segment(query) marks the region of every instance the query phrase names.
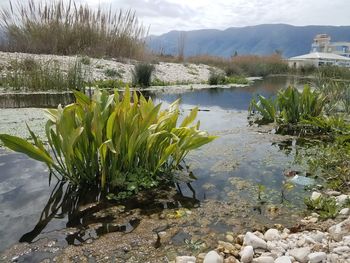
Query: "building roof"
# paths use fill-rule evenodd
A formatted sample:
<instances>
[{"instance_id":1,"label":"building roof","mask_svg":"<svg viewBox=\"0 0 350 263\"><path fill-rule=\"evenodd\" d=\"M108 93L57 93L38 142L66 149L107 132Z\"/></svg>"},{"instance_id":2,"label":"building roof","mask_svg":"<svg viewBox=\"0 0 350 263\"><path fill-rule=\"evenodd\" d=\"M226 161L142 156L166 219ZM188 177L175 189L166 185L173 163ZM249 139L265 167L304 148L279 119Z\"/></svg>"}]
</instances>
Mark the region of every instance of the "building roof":
<instances>
[{"instance_id":1,"label":"building roof","mask_svg":"<svg viewBox=\"0 0 350 263\"><path fill-rule=\"evenodd\" d=\"M299 56L297 56L289 58L289 60L307 60L318 59L335 60L346 61L350 61L350 58L344 57L346 56L342 56L332 53L313 52L311 53Z\"/></svg>"}]
</instances>

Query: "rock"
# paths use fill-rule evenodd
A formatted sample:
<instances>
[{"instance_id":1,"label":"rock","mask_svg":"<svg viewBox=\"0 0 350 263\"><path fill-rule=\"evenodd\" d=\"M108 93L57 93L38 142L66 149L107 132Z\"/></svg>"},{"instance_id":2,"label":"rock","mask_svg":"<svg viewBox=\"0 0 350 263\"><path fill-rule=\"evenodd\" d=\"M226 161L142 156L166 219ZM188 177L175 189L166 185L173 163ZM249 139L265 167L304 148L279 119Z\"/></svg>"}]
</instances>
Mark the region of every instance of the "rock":
<instances>
[{"instance_id":1,"label":"rock","mask_svg":"<svg viewBox=\"0 0 350 263\"><path fill-rule=\"evenodd\" d=\"M227 241L232 243L233 241L234 243L234 237L232 235L228 234L227 233L226 238Z\"/></svg>"},{"instance_id":2,"label":"rock","mask_svg":"<svg viewBox=\"0 0 350 263\"><path fill-rule=\"evenodd\" d=\"M279 231L276 229L270 229L266 231L264 235L265 240L269 241L276 240L280 240L281 238Z\"/></svg>"},{"instance_id":3,"label":"rock","mask_svg":"<svg viewBox=\"0 0 350 263\"><path fill-rule=\"evenodd\" d=\"M348 215L350 211L350 209L348 208L344 208L340 210L339 214L342 215Z\"/></svg>"},{"instance_id":4,"label":"rock","mask_svg":"<svg viewBox=\"0 0 350 263\"><path fill-rule=\"evenodd\" d=\"M203 263L223 263L223 257L219 255L216 251L212 250L213 251L208 252L205 257L203 261Z\"/></svg>"},{"instance_id":5,"label":"rock","mask_svg":"<svg viewBox=\"0 0 350 263\"><path fill-rule=\"evenodd\" d=\"M337 205L341 206L344 205L349 197L350 196L346 195L343 194L336 197L336 199Z\"/></svg>"},{"instance_id":6,"label":"rock","mask_svg":"<svg viewBox=\"0 0 350 263\"><path fill-rule=\"evenodd\" d=\"M266 241L258 237L252 233L251 232L247 232L245 236L244 235L244 240L243 244L247 246L252 246L254 248L261 248L265 249L267 248L267 244Z\"/></svg>"},{"instance_id":7,"label":"rock","mask_svg":"<svg viewBox=\"0 0 350 263\"><path fill-rule=\"evenodd\" d=\"M329 233L332 239L339 242L343 237L349 235L350 231L350 216L349 218L345 220L340 223L330 227L328 230Z\"/></svg>"},{"instance_id":8,"label":"rock","mask_svg":"<svg viewBox=\"0 0 350 263\"><path fill-rule=\"evenodd\" d=\"M196 261L196 257L192 256L177 256L175 260L175 263L195 263Z\"/></svg>"},{"instance_id":9,"label":"rock","mask_svg":"<svg viewBox=\"0 0 350 263\"><path fill-rule=\"evenodd\" d=\"M313 235L312 236L313 240L314 240L319 243L321 243L324 238L325 238L325 234L322 232L318 231Z\"/></svg>"},{"instance_id":10,"label":"rock","mask_svg":"<svg viewBox=\"0 0 350 263\"><path fill-rule=\"evenodd\" d=\"M328 195L333 196L337 196L341 195L341 192L336 191L332 190L330 190L325 193Z\"/></svg>"},{"instance_id":11,"label":"rock","mask_svg":"<svg viewBox=\"0 0 350 263\"><path fill-rule=\"evenodd\" d=\"M236 249L234 245L230 243L222 241L219 241L218 244L218 248L220 252L223 251L223 252L228 254L229 253L233 253Z\"/></svg>"},{"instance_id":12,"label":"rock","mask_svg":"<svg viewBox=\"0 0 350 263\"><path fill-rule=\"evenodd\" d=\"M321 193L317 192L313 191L315 192L312 192L310 199L313 201L314 201L320 198L322 195Z\"/></svg>"},{"instance_id":13,"label":"rock","mask_svg":"<svg viewBox=\"0 0 350 263\"><path fill-rule=\"evenodd\" d=\"M252 262L254 254L253 246L248 246L244 247L240 253L241 258L241 262L244 263L248 263Z\"/></svg>"},{"instance_id":14,"label":"rock","mask_svg":"<svg viewBox=\"0 0 350 263\"><path fill-rule=\"evenodd\" d=\"M295 258L295 260L299 261L301 263L306 263L308 260L307 256L311 253L310 248L306 247L301 247L303 248L299 248L293 249L289 251L289 255Z\"/></svg>"},{"instance_id":15,"label":"rock","mask_svg":"<svg viewBox=\"0 0 350 263\"><path fill-rule=\"evenodd\" d=\"M231 256L227 258L224 260L224 263L239 263L239 261L233 256Z\"/></svg>"},{"instance_id":16,"label":"rock","mask_svg":"<svg viewBox=\"0 0 350 263\"><path fill-rule=\"evenodd\" d=\"M333 252L341 255L346 252L349 252L350 250L350 248L347 246L337 246L339 247L335 247L333 250Z\"/></svg>"},{"instance_id":17,"label":"rock","mask_svg":"<svg viewBox=\"0 0 350 263\"><path fill-rule=\"evenodd\" d=\"M309 263L317 263L321 262L327 258L327 254L324 252L314 252L316 253L312 253L308 255L308 257Z\"/></svg>"},{"instance_id":18,"label":"rock","mask_svg":"<svg viewBox=\"0 0 350 263\"><path fill-rule=\"evenodd\" d=\"M278 257L275 261L274 263L292 263L292 262L289 257L290 256L281 256L283 257Z\"/></svg>"},{"instance_id":19,"label":"rock","mask_svg":"<svg viewBox=\"0 0 350 263\"><path fill-rule=\"evenodd\" d=\"M274 258L270 256L260 256L260 257L253 259L253 263L274 263Z\"/></svg>"},{"instance_id":20,"label":"rock","mask_svg":"<svg viewBox=\"0 0 350 263\"><path fill-rule=\"evenodd\" d=\"M327 257L327 262L333 263L337 263L339 262L338 260L339 256L336 254L328 254Z\"/></svg>"}]
</instances>

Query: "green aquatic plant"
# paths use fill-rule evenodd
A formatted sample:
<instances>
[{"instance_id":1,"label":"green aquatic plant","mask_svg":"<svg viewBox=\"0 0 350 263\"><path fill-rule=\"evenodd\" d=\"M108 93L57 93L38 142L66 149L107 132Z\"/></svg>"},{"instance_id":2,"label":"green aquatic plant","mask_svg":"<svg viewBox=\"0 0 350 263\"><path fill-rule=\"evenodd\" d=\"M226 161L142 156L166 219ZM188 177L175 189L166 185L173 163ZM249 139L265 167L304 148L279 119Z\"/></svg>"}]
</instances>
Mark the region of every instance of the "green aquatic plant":
<instances>
[{"instance_id":1,"label":"green aquatic plant","mask_svg":"<svg viewBox=\"0 0 350 263\"><path fill-rule=\"evenodd\" d=\"M312 210L318 213L321 219L335 218L338 214L340 209L339 208L336 203L336 202L335 198L331 197L326 197L322 196L314 200L310 198L306 198L304 201L306 205L309 210Z\"/></svg>"},{"instance_id":2,"label":"green aquatic plant","mask_svg":"<svg viewBox=\"0 0 350 263\"><path fill-rule=\"evenodd\" d=\"M323 119L323 109L326 103L326 96L324 96L320 93L316 91L312 91L308 85L305 85L303 91L299 92L297 88L291 87L279 91L276 97L270 98L266 98L262 95L258 95L251 100L249 108L249 114L251 117L255 117L255 122L264 124L265 123L272 123L274 122L278 124L277 131L282 133L297 130L301 131L305 128L310 129L310 127L304 127L304 124L312 125L312 122L306 123L309 120L315 120L315 118Z\"/></svg>"},{"instance_id":3,"label":"green aquatic plant","mask_svg":"<svg viewBox=\"0 0 350 263\"><path fill-rule=\"evenodd\" d=\"M193 109L178 126L179 112L179 99L171 104L167 110L161 110L161 104L155 105L151 99L146 100L142 95L138 96L135 91L132 95L127 88L121 100L118 91L111 95L104 91L96 90L91 100L84 94L74 91L76 102L63 108L60 106L56 109L49 109L45 111L49 119L45 127L48 144L48 148L44 148L44 143L28 128L33 144L21 138L5 134L0 134L0 140L9 148L15 151L24 153L36 160L46 163L51 172L59 179L68 181L73 184L78 185L88 184L96 185L109 192L125 190L136 193L141 189L154 186L160 182L172 179L172 172L179 168L180 164L188 153L214 140L215 136L209 136L206 132L199 130L199 122L194 123L197 115L198 108Z\"/></svg>"}]
</instances>

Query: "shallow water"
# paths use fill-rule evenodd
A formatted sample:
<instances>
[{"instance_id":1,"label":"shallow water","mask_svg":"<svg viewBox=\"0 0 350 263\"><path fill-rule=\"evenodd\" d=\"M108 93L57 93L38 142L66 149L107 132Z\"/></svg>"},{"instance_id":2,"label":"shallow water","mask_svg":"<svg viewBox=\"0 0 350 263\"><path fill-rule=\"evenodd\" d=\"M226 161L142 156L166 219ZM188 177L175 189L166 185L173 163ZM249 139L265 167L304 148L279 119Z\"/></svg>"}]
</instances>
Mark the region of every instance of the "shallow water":
<instances>
[{"instance_id":1,"label":"shallow water","mask_svg":"<svg viewBox=\"0 0 350 263\"><path fill-rule=\"evenodd\" d=\"M153 92L149 95L157 102L162 102L164 107L176 99L181 98L181 111L187 115L190 109L198 105L200 109L198 117L201 121L201 128L219 136L217 140L190 154L186 161L193 173L198 179L190 184L180 183L176 189L165 189L146 194L144 198L118 204L102 201L98 197L91 194L77 193L63 185L56 185L54 180L49 187L47 168L43 164L30 160L23 155L9 152L0 148L0 244L0 252L19 241L35 242L45 237L56 240L61 248L69 244L79 244L92 241L109 232L131 233L144 220L151 218L155 215L173 220L172 213L186 214L189 208L193 214L205 212L207 218L199 218L194 221L186 222L186 226L203 235L202 229L204 224L207 231L223 235L227 232L237 232L247 229L255 228L259 225L271 225L279 223L292 225L303 210L304 187L295 183L293 189L285 190L284 186L289 179L283 175L285 170L298 170L303 175L303 167L299 167L294 163L295 145L289 145L287 151L285 140L289 138L269 134L247 125L247 109L252 95L257 93L266 96L273 96L278 89L285 87L299 80L277 77L255 82L251 87L224 89L204 89L175 94ZM10 110L0 110L0 133L7 132L21 135L25 123L12 121L3 114L8 114ZM35 118L28 117L29 126L43 122L43 116L38 114L38 110L22 109L15 112L20 119L34 112ZM173 238L172 247L182 246L189 234L176 233ZM266 189L261 194L261 200L258 199L258 185L263 185ZM33 254L31 259L27 254L25 260L35 261L37 254ZM18 131L17 126L23 127Z\"/></svg>"}]
</instances>

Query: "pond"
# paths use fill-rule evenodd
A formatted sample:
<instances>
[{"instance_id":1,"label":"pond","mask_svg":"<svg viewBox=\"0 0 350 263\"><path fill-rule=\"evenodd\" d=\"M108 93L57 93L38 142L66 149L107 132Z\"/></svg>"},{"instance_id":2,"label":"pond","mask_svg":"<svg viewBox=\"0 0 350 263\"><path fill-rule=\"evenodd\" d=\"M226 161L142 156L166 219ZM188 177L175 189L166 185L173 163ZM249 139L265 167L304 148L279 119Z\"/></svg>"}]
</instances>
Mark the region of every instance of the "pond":
<instances>
[{"instance_id":1,"label":"pond","mask_svg":"<svg viewBox=\"0 0 350 263\"><path fill-rule=\"evenodd\" d=\"M0 251L4 251L19 241L33 243L38 249L30 249L20 257L18 261L36 261L57 256L69 245L92 245L90 254L85 256L97 259L102 256L102 251L109 251L108 240L121 238L128 247L138 246L138 255L114 248L112 254L121 260L160 257L172 258L179 253L199 251L204 247L213 246L219 240L224 240L226 235L233 235L249 229L260 229L278 224L292 226L303 214L305 209L303 199L308 194L304 182L287 177L288 171L298 171L301 179L305 174L305 169L293 162L298 145L292 138L275 135L267 130L248 125L247 116L247 108L253 94L261 94L265 96L273 96L278 90L291 84L302 85L304 81L299 79L282 77L275 77L257 81L249 87L213 88L172 93L168 92L152 92L148 95L165 107L178 98L181 99L181 111L186 113L197 105L200 110L198 116L201 122L200 128L220 137L213 142L190 154L185 161L196 180L192 182L180 182L172 188L165 187L143 194L138 198L118 203L103 200L90 189L79 192L53 180L49 186L48 173L45 165L29 159L25 156L0 148ZM0 109L0 133L10 133L26 137L25 121L37 132L43 134L42 125L45 121L41 109L26 108L22 109ZM41 250L40 245L43 240L51 240L50 246L46 243ZM101 238L105 238L104 242L105 250L98 246ZM145 240L135 243L136 235ZM115 235L104 235L111 232Z\"/></svg>"}]
</instances>

